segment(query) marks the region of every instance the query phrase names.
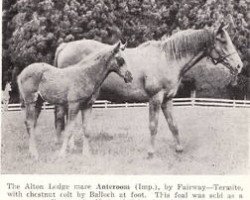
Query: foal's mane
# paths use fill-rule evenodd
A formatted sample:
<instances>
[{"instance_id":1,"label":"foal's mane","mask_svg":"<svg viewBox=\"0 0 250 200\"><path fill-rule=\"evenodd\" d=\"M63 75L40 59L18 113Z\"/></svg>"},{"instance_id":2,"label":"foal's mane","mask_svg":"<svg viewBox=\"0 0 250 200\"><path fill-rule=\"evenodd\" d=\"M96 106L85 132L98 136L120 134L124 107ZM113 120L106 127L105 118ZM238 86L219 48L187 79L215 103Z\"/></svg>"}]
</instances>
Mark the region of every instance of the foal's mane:
<instances>
[{"instance_id":1,"label":"foal's mane","mask_svg":"<svg viewBox=\"0 0 250 200\"><path fill-rule=\"evenodd\" d=\"M107 47L103 49L101 49L98 51L94 53L92 53L83 58L81 61L74 65L73 65L69 67L73 67L77 66L82 67L82 65L88 64L89 68L90 67L96 64L97 63L101 62L102 59L104 62L108 62L111 57L112 57L111 52L113 51L114 47Z\"/></svg>"},{"instance_id":2,"label":"foal's mane","mask_svg":"<svg viewBox=\"0 0 250 200\"><path fill-rule=\"evenodd\" d=\"M200 52L204 49L212 45L214 41L214 34L213 30L209 29L203 29L197 30L187 29L189 30L180 31L166 39L166 40L162 41L162 47L166 54L170 59L180 59L187 56L188 55L195 55Z\"/></svg>"}]
</instances>

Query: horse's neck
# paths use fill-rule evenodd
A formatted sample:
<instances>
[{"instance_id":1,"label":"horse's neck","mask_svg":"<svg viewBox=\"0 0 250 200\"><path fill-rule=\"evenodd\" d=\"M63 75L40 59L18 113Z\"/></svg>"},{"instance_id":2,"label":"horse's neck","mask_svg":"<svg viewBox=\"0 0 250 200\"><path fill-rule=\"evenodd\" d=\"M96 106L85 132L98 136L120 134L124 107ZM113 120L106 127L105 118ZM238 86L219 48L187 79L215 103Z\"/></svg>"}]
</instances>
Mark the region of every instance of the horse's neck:
<instances>
[{"instance_id":1,"label":"horse's neck","mask_svg":"<svg viewBox=\"0 0 250 200\"><path fill-rule=\"evenodd\" d=\"M186 64L182 65L180 69L180 77L181 77L188 71L205 56L205 52L203 51L201 51L201 52L194 56L190 59L189 60Z\"/></svg>"},{"instance_id":2,"label":"horse's neck","mask_svg":"<svg viewBox=\"0 0 250 200\"><path fill-rule=\"evenodd\" d=\"M87 75L87 80L90 82L88 84L93 86L94 88L98 88L103 82L110 72L109 65L106 60L103 60L99 62L96 62L86 68L82 67L79 67L79 75L80 73L82 77L81 79L82 81L86 80L86 78L85 78Z\"/></svg>"},{"instance_id":3,"label":"horse's neck","mask_svg":"<svg viewBox=\"0 0 250 200\"><path fill-rule=\"evenodd\" d=\"M179 65L181 71L185 71L188 70L194 65L201 59L205 56L205 49L206 49L212 45L214 41L214 34L212 30L209 30L205 29L203 30L188 30L179 32L162 42L162 50L166 53L167 61L171 64L175 64Z\"/></svg>"}]
</instances>

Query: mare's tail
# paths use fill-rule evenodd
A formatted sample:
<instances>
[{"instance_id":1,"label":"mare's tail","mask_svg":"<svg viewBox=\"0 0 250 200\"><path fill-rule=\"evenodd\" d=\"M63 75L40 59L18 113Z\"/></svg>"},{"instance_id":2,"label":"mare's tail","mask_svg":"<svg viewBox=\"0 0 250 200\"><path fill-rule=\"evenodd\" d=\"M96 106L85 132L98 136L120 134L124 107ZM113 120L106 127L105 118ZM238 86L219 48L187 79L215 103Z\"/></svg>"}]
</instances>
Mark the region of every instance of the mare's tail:
<instances>
[{"instance_id":1,"label":"mare's tail","mask_svg":"<svg viewBox=\"0 0 250 200\"><path fill-rule=\"evenodd\" d=\"M66 45L66 43L61 43L57 48L55 54L53 65L56 67L58 67L58 57L59 53L63 50Z\"/></svg>"},{"instance_id":2,"label":"mare's tail","mask_svg":"<svg viewBox=\"0 0 250 200\"><path fill-rule=\"evenodd\" d=\"M22 90L23 87L22 86L21 73L17 78L18 87L19 91L19 95L21 106L21 108L24 108L25 106L24 97L23 88Z\"/></svg>"}]
</instances>

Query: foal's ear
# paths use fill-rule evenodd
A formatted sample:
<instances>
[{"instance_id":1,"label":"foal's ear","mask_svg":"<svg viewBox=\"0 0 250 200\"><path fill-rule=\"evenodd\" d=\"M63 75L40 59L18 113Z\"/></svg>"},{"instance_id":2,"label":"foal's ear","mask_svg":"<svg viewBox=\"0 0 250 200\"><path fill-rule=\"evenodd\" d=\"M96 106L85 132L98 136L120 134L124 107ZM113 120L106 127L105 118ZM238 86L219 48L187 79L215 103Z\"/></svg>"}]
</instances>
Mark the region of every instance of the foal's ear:
<instances>
[{"instance_id":1,"label":"foal's ear","mask_svg":"<svg viewBox=\"0 0 250 200\"><path fill-rule=\"evenodd\" d=\"M113 48L113 54L115 54L119 52L121 44L119 41L117 45L116 43L114 50Z\"/></svg>"},{"instance_id":2,"label":"foal's ear","mask_svg":"<svg viewBox=\"0 0 250 200\"><path fill-rule=\"evenodd\" d=\"M124 45L123 43L121 46L121 50L124 51L127 45L127 40ZM121 43L121 42L120 41L120 43Z\"/></svg>"}]
</instances>

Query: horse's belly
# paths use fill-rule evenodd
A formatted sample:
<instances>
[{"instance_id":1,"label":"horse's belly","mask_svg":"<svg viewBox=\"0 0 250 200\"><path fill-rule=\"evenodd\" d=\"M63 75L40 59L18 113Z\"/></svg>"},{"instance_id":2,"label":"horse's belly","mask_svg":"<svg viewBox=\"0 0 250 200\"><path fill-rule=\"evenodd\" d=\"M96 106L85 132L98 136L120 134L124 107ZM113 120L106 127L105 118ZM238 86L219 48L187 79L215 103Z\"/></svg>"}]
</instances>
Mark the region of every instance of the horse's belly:
<instances>
[{"instance_id":1,"label":"horse's belly","mask_svg":"<svg viewBox=\"0 0 250 200\"><path fill-rule=\"evenodd\" d=\"M54 81L50 81L46 82L42 82L39 86L38 93L41 95L42 99L50 103L55 104L61 104L67 102L67 87L66 87L58 82Z\"/></svg>"},{"instance_id":2,"label":"horse's belly","mask_svg":"<svg viewBox=\"0 0 250 200\"><path fill-rule=\"evenodd\" d=\"M43 100L48 102L52 104L62 104L67 102L67 98L66 94L62 91L56 90L58 91L56 91L49 89L50 90L46 89L40 89L38 92L41 96Z\"/></svg>"},{"instance_id":3,"label":"horse's belly","mask_svg":"<svg viewBox=\"0 0 250 200\"><path fill-rule=\"evenodd\" d=\"M114 102L147 102L149 98L149 97L144 88L143 81L141 80L137 77L133 77L133 79L132 83L125 83L123 79L116 74L112 73L107 78L102 85L100 90L100 94L97 99L103 99Z\"/></svg>"}]
</instances>

